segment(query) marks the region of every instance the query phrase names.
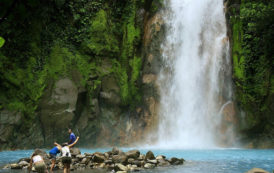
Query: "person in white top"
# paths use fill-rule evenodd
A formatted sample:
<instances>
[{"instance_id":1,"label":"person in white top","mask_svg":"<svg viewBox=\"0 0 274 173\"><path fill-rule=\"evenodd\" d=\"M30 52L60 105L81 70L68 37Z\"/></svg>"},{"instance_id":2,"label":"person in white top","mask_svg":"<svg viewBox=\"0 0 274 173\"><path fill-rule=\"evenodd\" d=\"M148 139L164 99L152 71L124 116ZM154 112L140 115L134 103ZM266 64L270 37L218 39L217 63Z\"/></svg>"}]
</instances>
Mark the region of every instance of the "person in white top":
<instances>
[{"instance_id":1,"label":"person in white top","mask_svg":"<svg viewBox=\"0 0 274 173\"><path fill-rule=\"evenodd\" d=\"M78 142L79 138L78 136L75 141L72 144L68 145L68 143L65 143L61 145L55 142L54 145L55 145L59 148L57 149L60 149L61 153L62 162L64 166L64 173L70 173L70 169L71 159L70 147L72 147Z\"/></svg>"},{"instance_id":2,"label":"person in white top","mask_svg":"<svg viewBox=\"0 0 274 173\"><path fill-rule=\"evenodd\" d=\"M30 172L32 168L32 163L34 166L35 170L39 173L46 173L44 172L48 173L48 171L46 165L42 156L37 153L40 151L36 150L35 150L31 157L30 163L29 167L28 172Z\"/></svg>"}]
</instances>

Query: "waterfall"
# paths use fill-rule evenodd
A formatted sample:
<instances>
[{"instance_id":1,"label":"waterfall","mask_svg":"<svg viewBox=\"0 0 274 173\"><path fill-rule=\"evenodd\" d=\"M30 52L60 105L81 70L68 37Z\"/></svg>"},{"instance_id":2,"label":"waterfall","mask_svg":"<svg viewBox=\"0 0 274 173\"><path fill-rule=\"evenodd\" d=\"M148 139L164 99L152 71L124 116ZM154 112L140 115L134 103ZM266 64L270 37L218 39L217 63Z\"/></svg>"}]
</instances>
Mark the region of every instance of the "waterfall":
<instances>
[{"instance_id":1,"label":"waterfall","mask_svg":"<svg viewBox=\"0 0 274 173\"><path fill-rule=\"evenodd\" d=\"M207 148L218 147L220 135L224 135L219 133L222 120L220 112L224 104L230 101L232 96L231 77L231 65L229 53L229 42L227 36L223 0L170 0L166 2L167 9L164 13L164 18L167 28L166 39L162 45L163 53L163 66L159 76L158 81L160 88L160 105L159 116L158 147L177 148Z\"/></svg>"}]
</instances>

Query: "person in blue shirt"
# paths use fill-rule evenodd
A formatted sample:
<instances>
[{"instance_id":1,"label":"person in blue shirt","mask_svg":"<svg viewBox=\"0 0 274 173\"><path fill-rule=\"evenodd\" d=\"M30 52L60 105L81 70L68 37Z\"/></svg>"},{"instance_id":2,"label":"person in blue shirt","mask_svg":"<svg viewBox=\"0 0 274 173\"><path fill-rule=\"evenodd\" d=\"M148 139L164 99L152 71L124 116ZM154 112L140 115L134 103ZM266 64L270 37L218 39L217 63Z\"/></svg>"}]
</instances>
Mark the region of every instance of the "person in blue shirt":
<instances>
[{"instance_id":1,"label":"person in blue shirt","mask_svg":"<svg viewBox=\"0 0 274 173\"><path fill-rule=\"evenodd\" d=\"M56 159L57 154L60 153L61 149L60 147L56 145L56 146L49 151L50 158L52 163L51 166L50 171L51 173L55 165Z\"/></svg>"},{"instance_id":2,"label":"person in blue shirt","mask_svg":"<svg viewBox=\"0 0 274 173\"><path fill-rule=\"evenodd\" d=\"M76 141L76 137L74 133L73 133L71 129L68 129L68 133L70 134L70 138L68 144L71 144L75 142Z\"/></svg>"}]
</instances>

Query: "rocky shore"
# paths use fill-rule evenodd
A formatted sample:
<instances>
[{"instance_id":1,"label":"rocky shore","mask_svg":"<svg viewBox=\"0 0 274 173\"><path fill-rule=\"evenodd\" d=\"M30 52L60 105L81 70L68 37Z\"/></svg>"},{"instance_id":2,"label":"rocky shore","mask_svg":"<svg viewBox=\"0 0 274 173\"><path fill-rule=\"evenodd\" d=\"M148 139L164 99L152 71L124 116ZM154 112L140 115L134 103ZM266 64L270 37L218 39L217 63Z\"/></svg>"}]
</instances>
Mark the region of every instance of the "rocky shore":
<instances>
[{"instance_id":1,"label":"rocky shore","mask_svg":"<svg viewBox=\"0 0 274 173\"><path fill-rule=\"evenodd\" d=\"M173 158L167 158L163 155L155 156L153 152L149 150L146 154L142 154L139 150L132 150L125 152L115 147L112 150L104 153L99 152L91 153L86 153L82 154L78 148L72 148L71 151L72 157L71 170L96 169L101 168L112 172L123 173L139 171L146 169L152 169L156 167L161 167L175 165L182 165L185 160L181 158L171 157ZM22 158L16 163L9 164L4 166L4 169L27 169L29 165L30 158ZM48 167L49 167L51 163L48 154L44 151L40 149L40 155L42 155ZM60 157L57 157L55 168L55 170L64 169ZM33 167L32 169L34 172L35 170Z\"/></svg>"}]
</instances>

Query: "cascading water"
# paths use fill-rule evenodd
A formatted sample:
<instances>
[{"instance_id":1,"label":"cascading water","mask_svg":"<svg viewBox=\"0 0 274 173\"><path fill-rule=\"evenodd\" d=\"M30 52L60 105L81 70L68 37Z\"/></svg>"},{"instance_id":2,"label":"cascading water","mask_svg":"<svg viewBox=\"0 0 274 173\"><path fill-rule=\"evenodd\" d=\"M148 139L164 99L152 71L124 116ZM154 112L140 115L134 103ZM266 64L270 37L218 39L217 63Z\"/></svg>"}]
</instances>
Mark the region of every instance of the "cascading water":
<instances>
[{"instance_id":1,"label":"cascading water","mask_svg":"<svg viewBox=\"0 0 274 173\"><path fill-rule=\"evenodd\" d=\"M167 8L168 9L165 13L165 20L167 27L166 39L162 45L163 53L163 67L158 79L161 97L160 108L158 136L158 146L172 148L210 148L218 146L218 139L222 135L226 135L219 133L222 119L220 111L224 105L229 103L231 99L231 67L229 53L229 43L227 37L223 0L170 0L166 2Z\"/></svg>"}]
</instances>

